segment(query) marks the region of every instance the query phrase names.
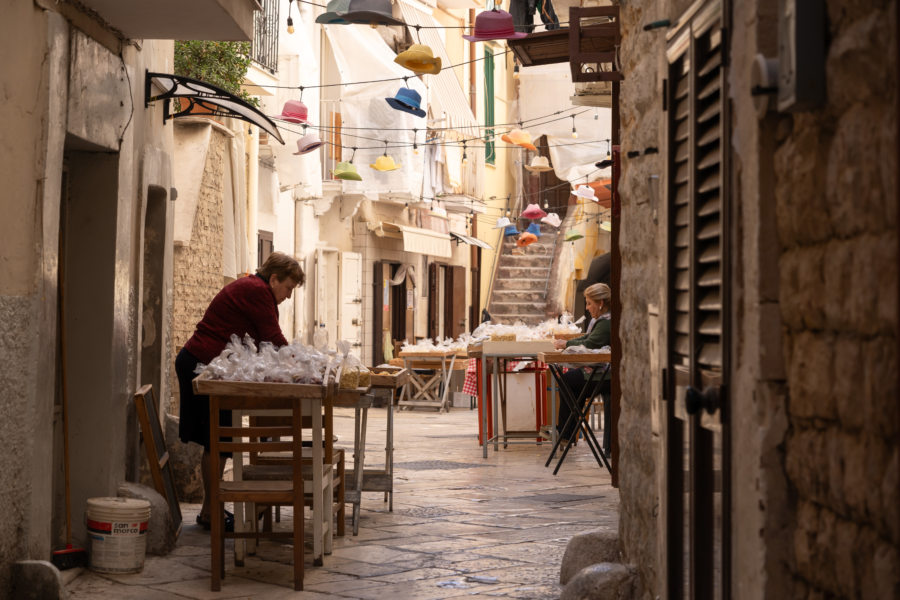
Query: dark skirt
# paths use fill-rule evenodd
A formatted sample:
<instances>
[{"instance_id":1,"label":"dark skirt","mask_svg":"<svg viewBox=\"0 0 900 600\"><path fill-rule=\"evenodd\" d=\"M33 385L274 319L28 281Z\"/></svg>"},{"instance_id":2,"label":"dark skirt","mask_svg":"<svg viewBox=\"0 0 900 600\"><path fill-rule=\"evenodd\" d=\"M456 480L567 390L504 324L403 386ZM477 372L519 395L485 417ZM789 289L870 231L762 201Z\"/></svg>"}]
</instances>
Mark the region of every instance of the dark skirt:
<instances>
[{"instance_id":1,"label":"dark skirt","mask_svg":"<svg viewBox=\"0 0 900 600\"><path fill-rule=\"evenodd\" d=\"M609 451L610 444L609 429L609 413L607 409L610 405L609 399L610 389L610 379L599 380L595 378L591 383L591 389L587 391L581 407L578 407L583 411L587 403L591 402L596 395L603 395L604 399L603 445L605 453ZM567 402L560 398L557 429L561 437L565 439L573 439L577 433L577 416L573 416L571 420L568 419L572 413ZM586 387L586 378L582 368L570 369L563 374L565 381L576 396Z\"/></svg>"},{"instance_id":2,"label":"dark skirt","mask_svg":"<svg viewBox=\"0 0 900 600\"><path fill-rule=\"evenodd\" d=\"M200 361L183 348L176 358L175 365L179 383L180 401L179 437L183 443L194 442L203 446L208 451L210 447L209 396L195 394L193 390L192 381L196 377L195 370ZM221 426L232 426L231 411L219 411L219 422Z\"/></svg>"}]
</instances>

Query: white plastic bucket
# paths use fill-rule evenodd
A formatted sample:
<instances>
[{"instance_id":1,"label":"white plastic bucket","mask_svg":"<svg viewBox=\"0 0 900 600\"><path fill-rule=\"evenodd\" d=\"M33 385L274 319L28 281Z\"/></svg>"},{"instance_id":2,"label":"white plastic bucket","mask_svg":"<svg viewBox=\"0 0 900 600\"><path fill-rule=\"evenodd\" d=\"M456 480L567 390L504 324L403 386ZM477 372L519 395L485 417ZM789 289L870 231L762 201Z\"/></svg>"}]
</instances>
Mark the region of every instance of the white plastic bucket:
<instances>
[{"instance_id":1,"label":"white plastic bucket","mask_svg":"<svg viewBox=\"0 0 900 600\"><path fill-rule=\"evenodd\" d=\"M115 497L88 498L85 516L90 544L90 568L95 571L106 573L129 573L138 572L143 569L146 549L146 538L150 512L150 502L146 500Z\"/></svg>"}]
</instances>

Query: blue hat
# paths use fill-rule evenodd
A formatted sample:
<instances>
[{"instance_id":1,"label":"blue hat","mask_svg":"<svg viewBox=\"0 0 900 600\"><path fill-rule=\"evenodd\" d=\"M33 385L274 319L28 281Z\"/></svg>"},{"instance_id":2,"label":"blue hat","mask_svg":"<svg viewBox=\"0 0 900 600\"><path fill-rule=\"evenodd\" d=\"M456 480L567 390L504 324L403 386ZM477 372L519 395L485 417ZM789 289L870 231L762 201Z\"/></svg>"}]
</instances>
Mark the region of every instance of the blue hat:
<instances>
[{"instance_id":1,"label":"blue hat","mask_svg":"<svg viewBox=\"0 0 900 600\"><path fill-rule=\"evenodd\" d=\"M427 116L425 110L420 108L421 98L420 94L414 90L406 87L401 87L396 93L394 98L385 98L389 105L395 109L412 114L419 117Z\"/></svg>"},{"instance_id":2,"label":"blue hat","mask_svg":"<svg viewBox=\"0 0 900 600\"><path fill-rule=\"evenodd\" d=\"M510 225L505 228L504 233L505 236L509 236L518 235L519 233L515 225Z\"/></svg>"},{"instance_id":3,"label":"blue hat","mask_svg":"<svg viewBox=\"0 0 900 600\"><path fill-rule=\"evenodd\" d=\"M540 226L536 223L532 223L527 227L526 232L531 233L538 237L542 236L541 235Z\"/></svg>"}]
</instances>

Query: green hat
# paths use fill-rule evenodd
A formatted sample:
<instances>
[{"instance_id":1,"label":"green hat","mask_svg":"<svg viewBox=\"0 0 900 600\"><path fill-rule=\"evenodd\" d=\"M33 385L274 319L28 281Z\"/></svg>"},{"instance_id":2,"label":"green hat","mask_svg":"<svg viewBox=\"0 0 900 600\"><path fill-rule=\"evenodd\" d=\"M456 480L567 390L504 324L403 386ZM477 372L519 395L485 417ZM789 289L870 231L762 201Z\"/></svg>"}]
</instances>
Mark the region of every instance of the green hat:
<instances>
[{"instance_id":1,"label":"green hat","mask_svg":"<svg viewBox=\"0 0 900 600\"><path fill-rule=\"evenodd\" d=\"M334 177L338 179L347 180L352 180L361 181L362 179L358 173L355 166L349 162L338 162L332 172Z\"/></svg>"},{"instance_id":2,"label":"green hat","mask_svg":"<svg viewBox=\"0 0 900 600\"><path fill-rule=\"evenodd\" d=\"M577 229L571 229L566 232L564 237L565 241L574 241L580 239L584 237Z\"/></svg>"}]
</instances>

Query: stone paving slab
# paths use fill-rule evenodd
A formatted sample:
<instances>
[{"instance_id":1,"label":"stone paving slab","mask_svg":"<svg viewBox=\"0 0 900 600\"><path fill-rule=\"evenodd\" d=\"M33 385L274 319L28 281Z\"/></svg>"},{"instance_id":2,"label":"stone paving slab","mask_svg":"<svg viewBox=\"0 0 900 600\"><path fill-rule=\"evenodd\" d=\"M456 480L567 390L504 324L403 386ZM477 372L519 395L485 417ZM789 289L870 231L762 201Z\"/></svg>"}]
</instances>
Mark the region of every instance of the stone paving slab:
<instances>
[{"instance_id":1,"label":"stone paving slab","mask_svg":"<svg viewBox=\"0 0 900 600\"><path fill-rule=\"evenodd\" d=\"M517 600L558 598L562 589L558 583L561 560L569 538L584 531L599 528L615 531L618 526L618 491L611 487L609 475L599 469L587 447L581 444L570 452L557 477L543 464L551 448L549 444L515 444L496 452L490 446L486 460L477 441L477 411L453 408L450 413L411 410L395 412L395 453L394 512L389 512L383 493L363 493L359 536L352 537L348 510L347 536L334 539L334 552L317 568L309 555L305 563L305 591L297 593L292 590L291 544L287 541L263 540L255 556L248 556L243 567L234 566L231 540L226 542L226 575L220 592L209 591L209 534L193 522L200 505L182 504L185 521L176 549L167 556L148 556L142 573L111 576L85 570L66 586L72 600L117 598L125 600L200 599L355 599L396 598L430 600L471 597ZM370 409L366 449L368 467L383 463L385 409ZM353 438L352 410L336 409L335 429L344 448ZM282 521L275 526L289 528L293 518L290 508L282 508Z\"/></svg>"}]
</instances>

